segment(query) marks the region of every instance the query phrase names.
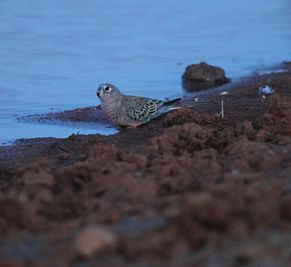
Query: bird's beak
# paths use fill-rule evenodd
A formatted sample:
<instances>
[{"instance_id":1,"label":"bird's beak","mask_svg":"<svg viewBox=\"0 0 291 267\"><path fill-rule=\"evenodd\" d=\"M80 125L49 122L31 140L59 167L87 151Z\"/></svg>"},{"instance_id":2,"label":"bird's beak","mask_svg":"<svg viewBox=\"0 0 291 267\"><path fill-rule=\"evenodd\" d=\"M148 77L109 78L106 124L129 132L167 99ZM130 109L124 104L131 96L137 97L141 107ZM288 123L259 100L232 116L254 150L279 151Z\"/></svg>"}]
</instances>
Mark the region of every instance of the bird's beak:
<instances>
[{"instance_id":1,"label":"bird's beak","mask_svg":"<svg viewBox=\"0 0 291 267\"><path fill-rule=\"evenodd\" d=\"M98 89L96 95L97 93L98 98L101 98L102 96L102 90L100 89Z\"/></svg>"}]
</instances>

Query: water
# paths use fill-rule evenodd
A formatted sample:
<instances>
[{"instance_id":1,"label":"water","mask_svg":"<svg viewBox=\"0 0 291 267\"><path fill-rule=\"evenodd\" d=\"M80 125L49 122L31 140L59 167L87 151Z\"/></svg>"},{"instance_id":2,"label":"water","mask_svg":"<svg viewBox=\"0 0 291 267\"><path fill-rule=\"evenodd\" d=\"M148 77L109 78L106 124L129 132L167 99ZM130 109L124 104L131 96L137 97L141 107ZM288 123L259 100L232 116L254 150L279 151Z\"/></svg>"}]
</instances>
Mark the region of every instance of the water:
<instances>
[{"instance_id":1,"label":"water","mask_svg":"<svg viewBox=\"0 0 291 267\"><path fill-rule=\"evenodd\" d=\"M181 94L180 76L188 64L203 61L223 67L231 78L247 75L257 67L268 66L290 58L291 52L291 2L287 0L270 0L222 1L204 0L190 1L186 0L134 1L92 0L72 1L0 0L0 143L19 138L48 136L65 137L73 133L97 133L109 134L116 131L106 125L81 125L69 124L61 125L33 124L17 122L16 117L31 114L65 110L78 107L95 106L99 103L95 96L96 87L102 82L112 82L119 86L125 94L136 94L160 98L175 96Z\"/></svg>"}]
</instances>

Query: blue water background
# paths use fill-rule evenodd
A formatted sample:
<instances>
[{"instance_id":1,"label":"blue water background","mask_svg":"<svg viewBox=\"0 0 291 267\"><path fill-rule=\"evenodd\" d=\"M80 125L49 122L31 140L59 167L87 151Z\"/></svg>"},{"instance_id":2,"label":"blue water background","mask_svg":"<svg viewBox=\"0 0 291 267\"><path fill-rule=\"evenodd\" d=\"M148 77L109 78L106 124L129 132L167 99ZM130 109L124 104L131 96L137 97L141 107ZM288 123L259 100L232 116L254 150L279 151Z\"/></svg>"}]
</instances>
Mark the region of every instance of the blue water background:
<instances>
[{"instance_id":1,"label":"blue water background","mask_svg":"<svg viewBox=\"0 0 291 267\"><path fill-rule=\"evenodd\" d=\"M15 117L31 114L65 110L80 107L95 106L99 103L95 94L96 87L102 82L112 82L121 88L124 93L148 96L162 99L166 97L181 95L181 75L188 64L203 61L223 67L229 77L235 78L247 75L257 68L268 66L291 58L291 0L231 0L198 0L194 1L184 0L135 1L91 0L76 1L62 0L39 1L33 0L0 0L0 144L18 138L50 136L65 137L73 133L98 133L109 134L115 132L115 128L110 128L106 125L67 124L59 125L37 124L18 122Z\"/></svg>"}]
</instances>

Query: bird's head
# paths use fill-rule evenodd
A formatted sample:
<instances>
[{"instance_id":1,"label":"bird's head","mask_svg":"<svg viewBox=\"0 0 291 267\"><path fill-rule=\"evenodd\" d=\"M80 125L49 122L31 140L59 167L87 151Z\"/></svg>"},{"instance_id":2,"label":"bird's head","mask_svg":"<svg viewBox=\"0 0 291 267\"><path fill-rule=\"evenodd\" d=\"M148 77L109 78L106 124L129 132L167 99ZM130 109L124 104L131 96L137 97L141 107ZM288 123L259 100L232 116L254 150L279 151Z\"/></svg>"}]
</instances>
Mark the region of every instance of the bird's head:
<instances>
[{"instance_id":1,"label":"bird's head","mask_svg":"<svg viewBox=\"0 0 291 267\"><path fill-rule=\"evenodd\" d=\"M109 83L102 83L98 88L96 93L98 97L101 101L102 102L112 99L113 99L120 96L121 94L117 87Z\"/></svg>"}]
</instances>

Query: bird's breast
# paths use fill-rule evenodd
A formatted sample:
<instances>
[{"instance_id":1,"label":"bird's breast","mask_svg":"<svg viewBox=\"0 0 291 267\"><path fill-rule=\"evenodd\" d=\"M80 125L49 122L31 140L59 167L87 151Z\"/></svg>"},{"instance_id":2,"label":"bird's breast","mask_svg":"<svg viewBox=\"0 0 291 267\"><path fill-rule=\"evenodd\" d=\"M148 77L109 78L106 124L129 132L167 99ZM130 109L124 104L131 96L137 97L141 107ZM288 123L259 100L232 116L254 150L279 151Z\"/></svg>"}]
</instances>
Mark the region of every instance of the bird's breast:
<instances>
[{"instance_id":1,"label":"bird's breast","mask_svg":"<svg viewBox=\"0 0 291 267\"><path fill-rule=\"evenodd\" d=\"M109 103L102 103L101 106L102 110L108 119L114 122L117 122L119 114L120 113L117 106L113 105Z\"/></svg>"}]
</instances>

